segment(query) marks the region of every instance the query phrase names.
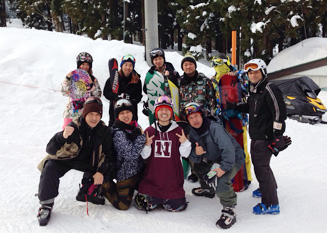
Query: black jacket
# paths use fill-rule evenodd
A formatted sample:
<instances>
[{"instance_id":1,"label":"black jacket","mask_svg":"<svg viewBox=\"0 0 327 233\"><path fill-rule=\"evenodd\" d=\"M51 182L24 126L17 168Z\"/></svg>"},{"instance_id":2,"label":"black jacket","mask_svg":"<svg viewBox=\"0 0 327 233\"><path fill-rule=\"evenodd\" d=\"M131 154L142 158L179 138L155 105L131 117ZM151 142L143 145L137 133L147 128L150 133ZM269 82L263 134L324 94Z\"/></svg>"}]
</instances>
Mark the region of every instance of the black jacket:
<instances>
[{"instance_id":1,"label":"black jacket","mask_svg":"<svg viewBox=\"0 0 327 233\"><path fill-rule=\"evenodd\" d=\"M282 94L279 88L274 84L268 82L266 78L258 83L255 87L253 84L250 89L250 94L247 100L247 103L239 105L237 109L249 113L249 132L251 139L256 140L273 140L277 136L283 135L285 128L285 121L287 116L286 107Z\"/></svg>"},{"instance_id":2,"label":"black jacket","mask_svg":"<svg viewBox=\"0 0 327 233\"><path fill-rule=\"evenodd\" d=\"M110 115L110 126L112 125L115 119L114 118L114 101L117 99L118 95L125 94L127 94L133 105L133 115L135 120L137 120L137 104L141 101L142 97L142 86L140 78L140 75L135 71L134 70L130 76L131 77L125 77L122 71L121 70L118 72L119 76L119 86L118 93L113 93L110 81L110 79L107 80L104 89L103 93L106 99L110 100L109 117Z\"/></svg>"}]
</instances>

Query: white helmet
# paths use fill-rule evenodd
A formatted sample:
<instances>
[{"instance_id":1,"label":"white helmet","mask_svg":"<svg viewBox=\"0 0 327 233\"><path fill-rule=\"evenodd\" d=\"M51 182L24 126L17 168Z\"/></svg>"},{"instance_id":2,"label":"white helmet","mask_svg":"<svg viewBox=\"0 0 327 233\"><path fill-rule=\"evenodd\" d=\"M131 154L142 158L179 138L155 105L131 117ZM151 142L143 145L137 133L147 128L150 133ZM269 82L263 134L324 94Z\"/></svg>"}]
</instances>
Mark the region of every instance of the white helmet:
<instances>
[{"instance_id":1,"label":"white helmet","mask_svg":"<svg viewBox=\"0 0 327 233\"><path fill-rule=\"evenodd\" d=\"M266 63L261 59L253 59L251 60L244 65L244 71L247 72L250 70L254 70L255 71L260 69L263 75L263 76L267 76L267 68L266 70L267 66Z\"/></svg>"}]
</instances>

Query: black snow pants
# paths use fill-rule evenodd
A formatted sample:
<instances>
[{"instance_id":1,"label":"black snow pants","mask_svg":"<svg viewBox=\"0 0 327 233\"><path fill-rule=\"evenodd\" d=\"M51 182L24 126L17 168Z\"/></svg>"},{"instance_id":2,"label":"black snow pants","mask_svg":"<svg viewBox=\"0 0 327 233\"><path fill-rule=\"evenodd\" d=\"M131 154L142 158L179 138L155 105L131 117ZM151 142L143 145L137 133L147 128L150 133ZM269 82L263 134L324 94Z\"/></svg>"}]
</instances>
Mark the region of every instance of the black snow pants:
<instances>
[{"instance_id":1,"label":"black snow pants","mask_svg":"<svg viewBox=\"0 0 327 233\"><path fill-rule=\"evenodd\" d=\"M251 154L252 162L254 166L254 171L257 179L259 183L259 187L262 194L262 200L261 202L267 206L274 205L278 204L277 189L277 183L274 176L273 172L270 166L270 162L272 154L268 147L270 141L264 140L251 140Z\"/></svg>"}]
</instances>

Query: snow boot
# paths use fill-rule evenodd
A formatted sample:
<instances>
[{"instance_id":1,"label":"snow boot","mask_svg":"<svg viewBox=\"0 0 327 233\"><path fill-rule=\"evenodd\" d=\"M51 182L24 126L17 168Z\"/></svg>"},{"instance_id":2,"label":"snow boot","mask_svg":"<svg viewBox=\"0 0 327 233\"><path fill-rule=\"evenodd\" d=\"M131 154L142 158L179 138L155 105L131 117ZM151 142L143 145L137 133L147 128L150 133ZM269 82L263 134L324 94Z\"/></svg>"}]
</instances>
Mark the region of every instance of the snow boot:
<instances>
[{"instance_id":1,"label":"snow boot","mask_svg":"<svg viewBox=\"0 0 327 233\"><path fill-rule=\"evenodd\" d=\"M216 222L216 226L218 226L224 229L227 229L231 227L236 221L236 213L234 212L234 208L230 207L224 207L222 211L222 213L219 220Z\"/></svg>"},{"instance_id":2,"label":"snow boot","mask_svg":"<svg viewBox=\"0 0 327 233\"><path fill-rule=\"evenodd\" d=\"M215 196L215 192L213 188L207 188L197 187L199 188L194 188L192 189L192 193L196 196L202 196L210 198L214 198Z\"/></svg>"},{"instance_id":3,"label":"snow boot","mask_svg":"<svg viewBox=\"0 0 327 233\"><path fill-rule=\"evenodd\" d=\"M196 174L193 174L192 172L192 174L188 176L187 180L190 182L194 183L198 181L198 176L197 178Z\"/></svg>"},{"instance_id":4,"label":"snow boot","mask_svg":"<svg viewBox=\"0 0 327 233\"><path fill-rule=\"evenodd\" d=\"M51 215L52 207L53 207L53 203L51 204L42 204L38 211L37 219L38 219L40 227L41 226L46 226L48 223L50 219Z\"/></svg>"},{"instance_id":5,"label":"snow boot","mask_svg":"<svg viewBox=\"0 0 327 233\"><path fill-rule=\"evenodd\" d=\"M253 213L258 215L261 214L273 214L275 215L280 213L280 211L279 204L275 205L267 206L265 204L261 203L257 204L253 209Z\"/></svg>"},{"instance_id":6,"label":"snow boot","mask_svg":"<svg viewBox=\"0 0 327 233\"><path fill-rule=\"evenodd\" d=\"M146 211L147 214L148 212L148 211L153 209L156 208L157 205L153 206L150 205L149 202L147 195L141 194L137 193L134 199L134 205L137 209Z\"/></svg>"},{"instance_id":7,"label":"snow boot","mask_svg":"<svg viewBox=\"0 0 327 233\"><path fill-rule=\"evenodd\" d=\"M259 188L255 190L254 190L252 194L253 197L260 198L262 197L262 195L260 191L260 188Z\"/></svg>"},{"instance_id":8,"label":"snow boot","mask_svg":"<svg viewBox=\"0 0 327 233\"><path fill-rule=\"evenodd\" d=\"M94 204L99 205L104 205L105 203L105 199L102 190L101 186L92 184L87 187L87 185L82 185L76 197L77 202L78 201L85 202L87 201Z\"/></svg>"}]
</instances>

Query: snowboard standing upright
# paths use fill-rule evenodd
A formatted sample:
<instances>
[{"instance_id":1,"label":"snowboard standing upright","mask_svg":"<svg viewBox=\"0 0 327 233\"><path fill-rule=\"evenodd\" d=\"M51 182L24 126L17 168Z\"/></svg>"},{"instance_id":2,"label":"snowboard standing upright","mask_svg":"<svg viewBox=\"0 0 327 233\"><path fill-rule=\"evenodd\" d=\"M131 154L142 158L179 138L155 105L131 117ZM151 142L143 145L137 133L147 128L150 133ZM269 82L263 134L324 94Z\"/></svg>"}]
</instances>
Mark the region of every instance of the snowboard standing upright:
<instances>
[{"instance_id":1,"label":"snowboard standing upright","mask_svg":"<svg viewBox=\"0 0 327 233\"><path fill-rule=\"evenodd\" d=\"M221 110L223 122L224 126L228 133L229 133L235 138L242 148L244 148L243 131L242 115L239 111L231 110L226 109L226 102L227 100L234 103L241 102L242 95L242 91L241 84L237 76L233 76L226 74L220 78L218 85L219 93L221 104ZM233 179L233 187L234 191L238 192L246 190L248 186L248 180L245 162Z\"/></svg>"},{"instance_id":2,"label":"snowboard standing upright","mask_svg":"<svg viewBox=\"0 0 327 233\"><path fill-rule=\"evenodd\" d=\"M118 63L116 59L114 58L110 58L108 62L109 74L109 78L111 85L113 94L114 93L118 93L119 87L119 82L118 67Z\"/></svg>"},{"instance_id":3,"label":"snowboard standing upright","mask_svg":"<svg viewBox=\"0 0 327 233\"><path fill-rule=\"evenodd\" d=\"M70 93L69 93L73 107L73 111L72 116L73 118L80 115L80 111L83 107L83 105L85 101L89 96L90 98L90 94L89 90L91 89L92 80L89 74L85 71L81 69L77 69L73 71L72 70Z\"/></svg>"}]
</instances>

